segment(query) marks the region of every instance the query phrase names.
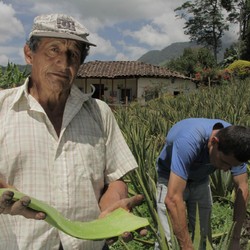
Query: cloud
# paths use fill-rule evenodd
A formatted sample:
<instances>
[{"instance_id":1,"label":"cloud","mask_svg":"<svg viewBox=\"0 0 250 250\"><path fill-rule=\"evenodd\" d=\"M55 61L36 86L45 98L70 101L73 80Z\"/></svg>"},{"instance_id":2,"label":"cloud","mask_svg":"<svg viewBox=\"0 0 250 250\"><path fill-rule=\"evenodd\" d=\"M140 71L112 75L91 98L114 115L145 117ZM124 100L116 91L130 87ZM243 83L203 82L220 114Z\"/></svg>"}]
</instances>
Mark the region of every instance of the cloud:
<instances>
[{"instance_id":1,"label":"cloud","mask_svg":"<svg viewBox=\"0 0 250 250\"><path fill-rule=\"evenodd\" d=\"M23 57L18 51L22 49L25 39L31 30L33 19L36 15L51 13L66 13L74 17L87 27L90 33L89 40L98 46L91 48L88 60L136 60L145 53L151 50L160 50L175 42L179 42L188 41L188 36L184 35L184 20L175 18L174 9L183 4L183 0L168 1L164 0L125 0L107 0L103 1L97 0L76 0L72 1L60 0L21 0L6 0L13 4L6 4L0 0L0 46L5 45L15 47L15 54L10 51L2 51L2 54L16 63L24 62ZM227 35L233 39L233 32Z\"/></svg>"},{"instance_id":2,"label":"cloud","mask_svg":"<svg viewBox=\"0 0 250 250\"><path fill-rule=\"evenodd\" d=\"M135 58L137 59L147 52L148 50L142 47L136 46L131 46L127 45L124 41L120 41L118 42L122 49L120 51L122 52L117 53L115 57L115 60L127 61L128 60L135 60Z\"/></svg>"},{"instance_id":3,"label":"cloud","mask_svg":"<svg viewBox=\"0 0 250 250\"><path fill-rule=\"evenodd\" d=\"M0 35L1 33L0 40L0 44L2 44L11 40L17 37L23 37L24 35L24 28L21 22L15 16L15 11L11 5L4 4L3 2L0 2Z\"/></svg>"},{"instance_id":4,"label":"cloud","mask_svg":"<svg viewBox=\"0 0 250 250\"><path fill-rule=\"evenodd\" d=\"M9 60L9 58L5 55L0 55L0 65L2 65L6 66L8 64Z\"/></svg>"},{"instance_id":5,"label":"cloud","mask_svg":"<svg viewBox=\"0 0 250 250\"><path fill-rule=\"evenodd\" d=\"M23 47L13 46L0 46L0 51L1 59L0 65L6 66L8 62L12 62L16 64L25 64L23 49Z\"/></svg>"},{"instance_id":6,"label":"cloud","mask_svg":"<svg viewBox=\"0 0 250 250\"><path fill-rule=\"evenodd\" d=\"M163 48L172 43L178 41L188 41L188 36L184 35L183 26L183 21L175 19L174 13L167 13L169 14L164 14L155 18L149 23L145 24L144 26L139 29L134 31L132 30L124 30L124 36L129 36L140 43L148 45L153 48L158 49Z\"/></svg>"},{"instance_id":7,"label":"cloud","mask_svg":"<svg viewBox=\"0 0 250 250\"><path fill-rule=\"evenodd\" d=\"M230 24L230 28L229 30L224 32L224 37L222 39L223 42L229 43L233 43L237 41L239 37L239 25L237 24Z\"/></svg>"},{"instance_id":8,"label":"cloud","mask_svg":"<svg viewBox=\"0 0 250 250\"><path fill-rule=\"evenodd\" d=\"M90 51L90 55L102 54L103 55L115 55L117 51L116 50L116 49L112 44L110 41L111 40L106 40L102 38L102 37L95 33L91 34L91 39L89 38L90 41L97 45L96 47L92 47L91 45Z\"/></svg>"}]
</instances>

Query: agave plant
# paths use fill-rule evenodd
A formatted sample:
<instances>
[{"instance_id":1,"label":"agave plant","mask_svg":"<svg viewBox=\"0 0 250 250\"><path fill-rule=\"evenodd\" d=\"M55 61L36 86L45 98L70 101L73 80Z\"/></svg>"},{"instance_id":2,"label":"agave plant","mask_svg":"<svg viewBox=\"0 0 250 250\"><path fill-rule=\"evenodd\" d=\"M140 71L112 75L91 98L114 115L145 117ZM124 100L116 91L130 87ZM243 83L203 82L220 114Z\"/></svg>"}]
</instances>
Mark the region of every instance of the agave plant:
<instances>
[{"instance_id":1,"label":"agave plant","mask_svg":"<svg viewBox=\"0 0 250 250\"><path fill-rule=\"evenodd\" d=\"M176 250L180 249L178 243L172 232L171 240L172 244L166 242L162 226L156 211L156 204L155 200L157 176L156 171L156 160L165 141L166 134L173 124L182 119L190 117L195 117L218 118L226 120L234 124L239 124L248 126L250 122L250 80L244 81L236 81L231 84L209 88L205 88L193 93L176 97L163 96L155 100L152 100L142 107L137 103L125 108L116 108L115 115L119 125L138 163L139 167L135 172L126 176L126 180L129 184L131 195L138 193L144 194L145 198L145 203L143 207L139 207L134 211L141 216L149 218L150 223L149 236L145 242L137 248L133 243L123 243L117 248L114 247L110 249L141 249L154 249L154 241L158 242L162 250L172 249ZM210 176L213 197L219 199L228 199L228 202L232 202L233 198L231 175L218 171ZM229 244L233 225L231 225L229 230L213 236L216 241L220 240L219 246L211 244L207 242L206 249L227 249ZM196 250L200 242L199 231L196 231L194 239L194 245ZM200 228L197 224L196 228Z\"/></svg>"},{"instance_id":2,"label":"agave plant","mask_svg":"<svg viewBox=\"0 0 250 250\"><path fill-rule=\"evenodd\" d=\"M4 69L0 69L0 88L9 88L18 86L23 83L24 79L28 76L28 71L26 67L22 72L17 65L12 63L8 63L7 67L3 70Z\"/></svg>"}]
</instances>

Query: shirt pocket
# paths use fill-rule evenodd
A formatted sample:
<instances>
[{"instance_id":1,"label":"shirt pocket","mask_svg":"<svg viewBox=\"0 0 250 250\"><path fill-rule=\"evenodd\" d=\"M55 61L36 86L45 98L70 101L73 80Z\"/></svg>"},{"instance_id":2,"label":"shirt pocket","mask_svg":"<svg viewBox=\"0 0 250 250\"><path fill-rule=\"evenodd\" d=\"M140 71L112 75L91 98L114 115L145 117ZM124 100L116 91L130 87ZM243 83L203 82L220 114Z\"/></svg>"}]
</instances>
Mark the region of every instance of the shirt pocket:
<instances>
[{"instance_id":1,"label":"shirt pocket","mask_svg":"<svg viewBox=\"0 0 250 250\"><path fill-rule=\"evenodd\" d=\"M75 169L78 174L84 178L97 179L101 177L103 178L104 170L105 172L106 161L105 144L103 139L99 137L89 136L82 136L81 134L80 139L83 142L76 144L77 148L76 153L79 155L75 156L77 159L76 166L78 167Z\"/></svg>"}]
</instances>

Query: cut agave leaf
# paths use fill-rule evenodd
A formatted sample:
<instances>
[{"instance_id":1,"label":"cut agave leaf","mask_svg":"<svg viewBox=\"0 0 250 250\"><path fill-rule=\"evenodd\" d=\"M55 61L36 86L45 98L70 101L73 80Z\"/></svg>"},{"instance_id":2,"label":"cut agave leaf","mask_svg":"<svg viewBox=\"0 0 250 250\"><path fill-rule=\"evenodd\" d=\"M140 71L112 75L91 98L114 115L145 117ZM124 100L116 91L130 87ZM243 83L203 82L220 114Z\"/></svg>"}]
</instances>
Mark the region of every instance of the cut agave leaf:
<instances>
[{"instance_id":1,"label":"cut agave leaf","mask_svg":"<svg viewBox=\"0 0 250 250\"><path fill-rule=\"evenodd\" d=\"M139 217L132 214L121 208L115 210L103 218L94 220L89 222L72 221L66 218L57 210L46 203L42 201L36 199L25 194L12 189L0 189L0 196L3 192L8 190L14 192L14 200L19 200L24 196L28 196L32 199L29 207L37 211L43 212L47 214L45 221L54 227L62 231L67 234L72 236L76 238L88 240L98 240L110 238L118 236L125 232L131 232L150 224L146 218Z\"/></svg>"}]
</instances>

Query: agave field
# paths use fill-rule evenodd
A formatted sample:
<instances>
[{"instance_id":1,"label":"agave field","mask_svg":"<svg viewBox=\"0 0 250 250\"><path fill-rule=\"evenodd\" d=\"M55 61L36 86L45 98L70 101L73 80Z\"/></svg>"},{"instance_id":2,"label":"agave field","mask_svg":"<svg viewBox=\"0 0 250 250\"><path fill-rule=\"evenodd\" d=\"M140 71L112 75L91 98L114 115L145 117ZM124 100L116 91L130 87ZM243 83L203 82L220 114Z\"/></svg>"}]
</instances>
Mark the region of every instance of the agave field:
<instances>
[{"instance_id":1,"label":"agave field","mask_svg":"<svg viewBox=\"0 0 250 250\"><path fill-rule=\"evenodd\" d=\"M148 229L148 235L142 238L135 233L133 241L127 243L119 240L109 248L113 250L118 249L129 249L133 250L154 249L154 244L157 240L162 250L172 249L176 250L180 249L178 243L172 233L172 245L165 242L160 222L155 207L155 199L157 175L155 165L156 160L163 146L166 134L173 124L182 119L192 117L218 118L226 120L233 124L250 126L250 79L244 80L235 80L232 82L224 85L200 88L190 94L174 97L166 95L154 100L149 101L143 106L136 103L126 107L118 107L114 109L114 113L121 129L140 167L135 172L126 176L126 180L129 186L130 194L140 193L144 195L145 201L142 205L134 209L133 212L138 215L143 217L147 217L150 222L150 226ZM212 221L213 239L212 244L207 243L207 249L228 249L228 245L231 237L231 231L233 227L232 218L232 207L234 196L230 173L221 172L217 170L210 178L214 205L213 204ZM250 204L249 202L247 216L244 226L242 230L241 243L242 249L250 249ZM194 248L198 250L199 240L199 230L196 231L194 242ZM250 174L250 167L248 171Z\"/></svg>"},{"instance_id":2,"label":"agave field","mask_svg":"<svg viewBox=\"0 0 250 250\"><path fill-rule=\"evenodd\" d=\"M126 176L125 181L128 183L130 195L139 194L143 194L145 198L144 202L141 206L134 208L133 213L142 217L148 218L150 224L147 236L141 237L136 233L134 233L134 240L127 243L120 239L110 247L110 250L153 250L155 242L158 242L162 250L178 250L180 248L176 239L172 232L172 244L165 243L163 231L156 211L155 202L157 174L155 164L158 156L164 144L165 138L168 131L176 122L185 118L193 117L216 118L223 119L233 124L250 126L250 79L243 80L235 80L230 83L217 86L200 88L189 94L174 97L167 95L162 96L159 98L148 102L143 106L137 103L134 103L126 107L115 107L114 113L126 140L138 163L139 167L136 171ZM213 249L218 250L227 250L230 240L233 226L232 219L232 212L234 197L234 193L230 173L222 172L218 170L210 176L211 186L213 197L212 225L212 244L207 243L207 250ZM0 70L0 87L5 88L16 86L14 84L8 85L8 83L14 83L19 82L27 76L26 71L20 72L16 65L8 64L7 70L4 73ZM247 216L242 230L241 239L241 250L250 250L250 201L248 207ZM199 249L200 238L199 230L196 230L194 240L194 249ZM250 164L247 171L250 175ZM196 228L200 228L198 224Z\"/></svg>"}]
</instances>

